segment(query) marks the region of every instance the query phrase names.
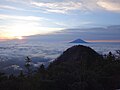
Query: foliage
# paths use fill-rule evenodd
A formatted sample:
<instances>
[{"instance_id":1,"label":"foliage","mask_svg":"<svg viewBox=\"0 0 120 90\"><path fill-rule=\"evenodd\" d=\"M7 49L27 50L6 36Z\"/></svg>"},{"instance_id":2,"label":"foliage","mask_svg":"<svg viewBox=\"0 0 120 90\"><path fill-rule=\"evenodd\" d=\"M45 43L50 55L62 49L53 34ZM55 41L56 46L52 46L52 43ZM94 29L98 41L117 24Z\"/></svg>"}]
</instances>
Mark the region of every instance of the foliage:
<instances>
[{"instance_id":1,"label":"foliage","mask_svg":"<svg viewBox=\"0 0 120 90\"><path fill-rule=\"evenodd\" d=\"M4 75L6 74L0 73L0 90L114 90L120 88L120 58L117 57L120 57L119 51L117 51L117 56L112 54L110 51L109 54L103 57L104 56L100 55L92 49L88 47L80 45L76 45L78 46L74 46L68 49L60 56L54 61L46 68L45 68L43 64L42 64L32 76L31 71L31 65L30 63L32 62L30 58L28 56L26 59L25 66L27 70L27 75L22 71L19 72L21 73L17 76L11 75L8 77Z\"/></svg>"}]
</instances>

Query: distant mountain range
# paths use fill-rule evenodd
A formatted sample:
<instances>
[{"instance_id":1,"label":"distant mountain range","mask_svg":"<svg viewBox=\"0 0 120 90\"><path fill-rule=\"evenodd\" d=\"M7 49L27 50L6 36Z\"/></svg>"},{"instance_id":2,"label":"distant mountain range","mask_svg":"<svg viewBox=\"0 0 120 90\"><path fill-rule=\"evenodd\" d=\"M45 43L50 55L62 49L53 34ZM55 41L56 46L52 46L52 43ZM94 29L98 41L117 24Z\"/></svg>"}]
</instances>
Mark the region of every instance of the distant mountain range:
<instances>
[{"instance_id":1,"label":"distant mountain range","mask_svg":"<svg viewBox=\"0 0 120 90\"><path fill-rule=\"evenodd\" d=\"M81 39L76 39L76 40L69 42L72 43L87 43L87 42Z\"/></svg>"}]
</instances>

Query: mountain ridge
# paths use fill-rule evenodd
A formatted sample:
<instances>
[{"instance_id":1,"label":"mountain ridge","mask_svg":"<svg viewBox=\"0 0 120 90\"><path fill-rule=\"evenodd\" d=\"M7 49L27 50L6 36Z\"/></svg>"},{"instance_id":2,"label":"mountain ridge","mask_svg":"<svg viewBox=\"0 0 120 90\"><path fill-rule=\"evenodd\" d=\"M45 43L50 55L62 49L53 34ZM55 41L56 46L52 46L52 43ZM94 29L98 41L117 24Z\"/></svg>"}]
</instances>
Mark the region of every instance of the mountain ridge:
<instances>
[{"instance_id":1,"label":"mountain ridge","mask_svg":"<svg viewBox=\"0 0 120 90\"><path fill-rule=\"evenodd\" d=\"M87 42L81 39L77 39L70 42L71 43L87 43Z\"/></svg>"}]
</instances>

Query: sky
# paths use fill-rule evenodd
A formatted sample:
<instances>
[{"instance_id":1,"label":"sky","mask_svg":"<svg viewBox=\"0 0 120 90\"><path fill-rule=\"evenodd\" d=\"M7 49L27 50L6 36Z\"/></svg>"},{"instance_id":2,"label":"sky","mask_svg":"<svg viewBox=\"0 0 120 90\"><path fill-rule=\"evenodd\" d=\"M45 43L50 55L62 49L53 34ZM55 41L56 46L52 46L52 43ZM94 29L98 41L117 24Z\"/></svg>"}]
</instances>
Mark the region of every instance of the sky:
<instances>
[{"instance_id":1,"label":"sky","mask_svg":"<svg viewBox=\"0 0 120 90\"><path fill-rule=\"evenodd\" d=\"M0 0L0 39L13 39L17 38L18 39L22 39L22 36L27 36L39 34L41 35L43 34L47 34L52 33L58 31L64 30L70 28L81 28L100 27L104 27L112 25L120 25L120 0ZM94 31L96 36L100 31L100 28L99 31L97 30ZM111 29L113 30L109 33L111 34L111 32L114 32L114 29ZM91 30L87 31L91 33L94 30L90 31ZM120 33L120 31L116 31L119 33ZM120 39L120 36L119 38L116 39Z\"/></svg>"}]
</instances>

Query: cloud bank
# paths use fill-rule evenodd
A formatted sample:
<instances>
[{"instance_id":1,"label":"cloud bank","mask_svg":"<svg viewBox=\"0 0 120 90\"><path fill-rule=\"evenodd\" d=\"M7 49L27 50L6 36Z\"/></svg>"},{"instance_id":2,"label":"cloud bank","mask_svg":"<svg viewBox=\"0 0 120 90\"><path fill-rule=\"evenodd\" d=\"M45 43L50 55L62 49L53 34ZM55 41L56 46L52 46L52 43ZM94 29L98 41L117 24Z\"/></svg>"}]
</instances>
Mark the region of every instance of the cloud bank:
<instances>
[{"instance_id":1,"label":"cloud bank","mask_svg":"<svg viewBox=\"0 0 120 90\"><path fill-rule=\"evenodd\" d=\"M82 11L91 11L92 9L92 11L96 10L94 11L99 10L104 10L109 11L120 12L120 1L118 0L51 0L53 1L49 0L38 0L40 1L36 0L19 0L21 1L17 0L5 0L8 2L18 3L25 4L30 7L39 8L38 11L41 10L46 11L44 12L60 13L65 14L70 12L73 11L77 10ZM18 8L14 8L16 7L8 6L4 6L0 5L0 8L12 9L16 9ZM19 10L20 10L22 9L17 9Z\"/></svg>"}]
</instances>

